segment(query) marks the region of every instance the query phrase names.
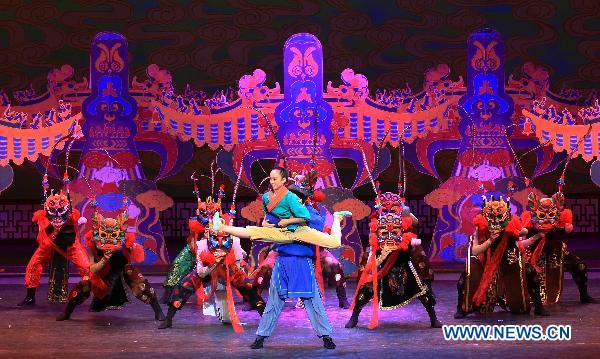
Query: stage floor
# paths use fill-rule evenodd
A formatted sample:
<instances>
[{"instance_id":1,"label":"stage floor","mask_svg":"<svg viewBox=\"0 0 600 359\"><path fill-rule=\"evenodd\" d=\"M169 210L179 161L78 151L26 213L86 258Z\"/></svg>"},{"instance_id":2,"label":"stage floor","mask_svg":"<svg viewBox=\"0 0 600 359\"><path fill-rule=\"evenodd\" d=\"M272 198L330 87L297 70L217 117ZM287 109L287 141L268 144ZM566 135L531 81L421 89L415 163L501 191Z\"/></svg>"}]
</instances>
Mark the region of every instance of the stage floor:
<instances>
[{"instance_id":1,"label":"stage floor","mask_svg":"<svg viewBox=\"0 0 600 359\"><path fill-rule=\"evenodd\" d=\"M195 304L195 300L178 313L171 330L158 330L150 307L132 298L132 303L121 310L92 313L87 311L89 301L77 308L70 321L56 322L55 318L65 304L50 304L45 299L45 284L38 291L36 306L24 309L15 308L15 304L23 298L25 289L19 284L21 278L0 277L0 357L102 357L106 358L123 357L152 358L164 357L191 358L248 358L271 357L302 358L331 357L368 358L458 358L481 357L577 358L600 357L600 304L580 305L578 299L578 293L569 275L565 282L565 290L559 306L549 307L550 317L516 316L500 311L486 317L473 315L461 320L452 319L456 303L456 281L448 274L445 280L437 280L433 285L439 303L436 307L440 320L445 324L539 324L543 327L552 324L570 324L572 328L572 340L567 342L533 341L512 342L508 341L450 342L443 339L442 329L431 329L424 309L417 300L403 308L390 311L380 311L380 326L373 331L366 328L371 312L369 305L361 315L358 328L345 330L344 325L350 315L349 311L338 308L334 289L328 289L326 293L326 307L334 329L333 337L338 349L330 350L322 348L322 341L315 336L304 310L293 308L294 302L287 303L273 336L265 341L265 348L261 350L248 349L254 338L259 319L257 312L247 311L244 304L238 304L238 312L245 329L243 334L237 336L229 326L221 325L216 317L203 317L201 307ZM593 275L590 281L591 294L600 299L600 279ZM151 281L158 292L162 292L159 277L152 277ZM353 293L355 283L349 283L349 296Z\"/></svg>"}]
</instances>

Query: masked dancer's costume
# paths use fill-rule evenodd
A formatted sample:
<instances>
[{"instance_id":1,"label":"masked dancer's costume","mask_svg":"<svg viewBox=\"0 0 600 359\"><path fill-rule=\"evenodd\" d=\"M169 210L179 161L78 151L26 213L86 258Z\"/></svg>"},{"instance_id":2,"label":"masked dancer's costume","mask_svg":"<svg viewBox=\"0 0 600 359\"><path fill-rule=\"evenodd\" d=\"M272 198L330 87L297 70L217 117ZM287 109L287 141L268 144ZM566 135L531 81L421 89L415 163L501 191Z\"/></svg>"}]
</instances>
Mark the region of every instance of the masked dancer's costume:
<instances>
[{"instance_id":1,"label":"masked dancer's costume","mask_svg":"<svg viewBox=\"0 0 600 359\"><path fill-rule=\"evenodd\" d=\"M368 326L370 330L378 326L378 309L389 310L404 306L416 298L420 300L429 315L431 327L441 327L434 308L436 302L431 286L433 279L433 274L419 240L413 232L413 228L418 222L408 207L403 205L401 195L389 192L378 195L376 206L377 210L371 215L370 228L371 232L369 242L371 250L365 269L360 278L352 307L352 316L344 327L352 328L357 325L360 312L372 298L373 302L372 318Z\"/></svg>"},{"instance_id":2,"label":"masked dancer's costume","mask_svg":"<svg viewBox=\"0 0 600 359\"><path fill-rule=\"evenodd\" d=\"M228 213L221 215L221 201L215 202L209 197L206 202L199 202L198 217L190 219L190 228L196 237L203 237L197 244L197 262L193 269L189 272L173 290L169 303L169 308L165 322L160 325L159 329L171 328L172 320L178 310L182 309L194 292L201 296L199 300L203 302L211 299L217 295L217 289L221 286L225 286L226 291L225 306L217 311L220 320L225 323L231 323L236 334L243 332L235 308L232 291L233 286L250 304L261 316L266 304L249 281L247 275L238 263L243 258L243 252L239 244L239 239L235 238L220 231L223 223L231 223L232 215ZM209 286L211 290L205 293L204 286ZM207 225L206 231L201 230L204 228L203 223Z\"/></svg>"},{"instance_id":3,"label":"masked dancer's costume","mask_svg":"<svg viewBox=\"0 0 600 359\"><path fill-rule=\"evenodd\" d=\"M35 304L35 291L40 284L40 278L44 267L50 263L48 297L49 301L60 301L64 302L67 298L68 288L68 260L75 264L80 275L85 279L89 277L89 259L86 251L82 245L77 227L80 221L80 212L76 209L72 208L69 191L69 181L65 172L65 191L57 193L48 192L48 184L47 175L44 175L43 185L45 201L43 210L39 210L34 213L32 221L38 225L38 232L37 239L38 247L32 256L26 268L25 283L27 294L24 300L17 305L22 306Z\"/></svg>"},{"instance_id":4,"label":"masked dancer's costume","mask_svg":"<svg viewBox=\"0 0 600 359\"><path fill-rule=\"evenodd\" d=\"M518 217L510 215L510 200L504 201L502 197L496 199L492 196L489 201L484 195L483 211L474 218L475 233L469 247L466 265L466 271L462 273L457 285L458 295L458 303L455 318L462 318L471 312L492 313L496 304L509 309L512 313L521 314L528 314L533 300L535 315L546 315L540 296L540 284L538 275L534 268L526 261L518 247L519 237L526 235L527 231L523 227Z\"/></svg>"},{"instance_id":5,"label":"masked dancer's costume","mask_svg":"<svg viewBox=\"0 0 600 359\"><path fill-rule=\"evenodd\" d=\"M98 312L107 309L118 309L129 302L128 294L125 285L129 287L136 298L152 307L156 320L165 320L154 290L148 281L131 262L141 262L144 258L143 248L135 242L135 233L126 232L128 216L127 211L127 199L124 198L124 211L116 218L105 218L95 210L92 216L92 230L85 235L85 240L90 252L90 256L93 263L90 267L90 280L82 280L69 294L68 303L64 311L57 317L57 321L68 320L76 306L81 304L93 294L90 311Z\"/></svg>"},{"instance_id":6,"label":"masked dancer's costume","mask_svg":"<svg viewBox=\"0 0 600 359\"><path fill-rule=\"evenodd\" d=\"M198 207L196 210L196 216L188 221L188 226L190 232L186 240L186 245L178 254L172 264L163 284L164 291L160 302L163 304L169 304L173 290L176 286L180 284L184 277L190 273L195 268L197 260L197 246L198 236L204 235L205 226L208 226L209 219L199 212L206 214L212 211L206 207L215 206L218 204L211 202L202 202L199 198L199 190L195 173L191 176L194 181L194 194L198 200ZM218 192L224 194L224 187L222 184Z\"/></svg>"},{"instance_id":7,"label":"masked dancer's costume","mask_svg":"<svg viewBox=\"0 0 600 359\"><path fill-rule=\"evenodd\" d=\"M587 266L579 257L568 251L565 241L565 236L573 231L573 216L571 210L564 208L565 199L562 192L557 192L550 198L538 198L536 194L532 192L528 198L528 211L524 212L521 217L523 225L529 230L530 237L526 240L519 242L528 261L537 271L540 282L540 295L544 304L554 304L559 300L563 287L563 278L564 270L570 272L579 290L581 303L595 303L596 301L589 295L587 285Z\"/></svg>"}]
</instances>

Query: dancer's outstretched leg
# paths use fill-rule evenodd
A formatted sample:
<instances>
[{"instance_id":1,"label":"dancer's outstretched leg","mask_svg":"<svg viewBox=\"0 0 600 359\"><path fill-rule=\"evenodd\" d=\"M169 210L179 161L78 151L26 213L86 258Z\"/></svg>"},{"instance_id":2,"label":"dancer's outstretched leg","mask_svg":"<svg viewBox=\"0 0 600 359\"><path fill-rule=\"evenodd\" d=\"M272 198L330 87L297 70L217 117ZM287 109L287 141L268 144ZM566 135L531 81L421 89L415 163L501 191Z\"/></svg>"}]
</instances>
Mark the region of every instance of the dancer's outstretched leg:
<instances>
[{"instance_id":1,"label":"dancer's outstretched leg","mask_svg":"<svg viewBox=\"0 0 600 359\"><path fill-rule=\"evenodd\" d=\"M300 226L294 231L289 231L284 228L248 226L246 227L239 227L223 225L220 230L228 234L242 238L249 238L253 240L278 243L291 243L295 241L301 241L307 243L321 246L327 248L338 248L341 244L341 239L342 235L340 222L343 217L353 215L348 211L334 212L334 219L331 229L331 234L327 234L306 226Z\"/></svg>"}]
</instances>

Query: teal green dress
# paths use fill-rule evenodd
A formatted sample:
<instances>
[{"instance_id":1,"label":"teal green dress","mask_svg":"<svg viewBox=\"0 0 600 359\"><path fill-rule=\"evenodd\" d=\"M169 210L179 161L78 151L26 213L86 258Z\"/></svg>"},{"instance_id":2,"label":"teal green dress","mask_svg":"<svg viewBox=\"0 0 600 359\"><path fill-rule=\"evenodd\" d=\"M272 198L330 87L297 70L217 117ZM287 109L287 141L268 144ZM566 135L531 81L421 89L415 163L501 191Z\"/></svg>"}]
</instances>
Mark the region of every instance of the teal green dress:
<instances>
[{"instance_id":1,"label":"teal green dress","mask_svg":"<svg viewBox=\"0 0 600 359\"><path fill-rule=\"evenodd\" d=\"M310 214L298 196L290 191L289 190L273 210L269 212L267 209L269 202L269 196L268 192L263 194L262 199L264 209L267 221L273 224L277 224L280 219L287 219L291 217L302 218L308 222L311 218ZM299 224L291 224L286 227L289 231L295 231Z\"/></svg>"}]
</instances>

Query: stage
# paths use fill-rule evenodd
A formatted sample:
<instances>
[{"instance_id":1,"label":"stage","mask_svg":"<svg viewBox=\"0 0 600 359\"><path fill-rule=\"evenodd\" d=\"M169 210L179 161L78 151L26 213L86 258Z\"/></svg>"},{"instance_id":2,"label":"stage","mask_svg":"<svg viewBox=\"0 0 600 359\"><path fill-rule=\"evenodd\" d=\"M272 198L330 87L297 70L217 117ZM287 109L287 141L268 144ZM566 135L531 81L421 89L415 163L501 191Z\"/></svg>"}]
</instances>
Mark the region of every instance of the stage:
<instances>
[{"instance_id":1,"label":"stage","mask_svg":"<svg viewBox=\"0 0 600 359\"><path fill-rule=\"evenodd\" d=\"M294 302L287 303L273 336L265 341L265 349L250 350L259 321L258 313L247 311L243 303L236 306L245 331L242 335L235 334L231 327L220 324L216 317L204 317L194 298L175 318L170 330L158 330L150 308L132 297L132 303L121 310L115 310L98 313L87 312L90 300L76 309L70 321L56 322L55 318L65 304L50 304L45 299L46 284L40 287L37 294L37 306L21 309L14 305L21 300L25 291L21 283L22 277L7 275L0 277L0 357L132 357L155 358L169 357L188 358L249 358L272 357L303 358L331 357L366 358L429 358L442 356L446 358L491 357L538 357L567 358L577 352L577 359L600 356L600 324L596 319L600 313L600 304L579 304L577 290L569 275L565 276L565 289L559 305L547 308L551 315L547 317L515 316L497 309L491 316L471 315L461 320L452 319L456 303L456 285L457 273L441 273L433 284L438 303L436 309L439 319L445 324L539 324L543 327L552 324L570 324L572 328L572 341L553 342L547 341L526 341L448 342L443 339L442 329L431 329L424 309L417 300L403 308L390 311L380 311L380 326L373 331L366 328L371 313L370 306L363 309L357 329L345 329L344 325L350 315L349 311L338 308L334 289L328 288L326 294L326 309L334 330L333 337L338 347L334 350L322 349L322 341L315 336L304 310L294 308ZM590 275L590 293L598 299L600 295L600 273L593 271ZM160 295L163 277L153 276L149 278ZM349 282L348 294L353 293L355 282Z\"/></svg>"},{"instance_id":2,"label":"stage","mask_svg":"<svg viewBox=\"0 0 600 359\"><path fill-rule=\"evenodd\" d=\"M386 2L290 1L81 2L5 1L1 7L3 49L0 69L0 357L147 358L434 358L600 358L600 304L580 304L600 297L600 64L598 53L598 1L390 1ZM236 287L255 308L263 308L256 291L271 274L279 292L314 293L314 272L338 289L326 289L325 302L337 349L328 351L314 332L305 312L289 300L275 331L260 350L250 350L261 317L245 303L236 303L244 334L203 313L195 298L175 316L172 329L158 330L156 301L145 282L125 263L133 263L149 279L160 298L163 281L176 291L200 285L191 268L215 288L219 282ZM111 304L120 305L125 294L112 284L121 275L147 306L130 294L131 303L120 310L89 312L90 300L76 308L70 321L56 322L67 303L47 303L48 276L37 289L37 305L20 308L15 304L30 301L42 270L57 277L71 270L70 289L86 274L95 274L92 291ZM504 330L543 329L544 340L445 340L450 327L433 329L431 274L438 318L445 325L477 325ZM420 295L430 314L418 300L400 309L379 312L379 327L368 330L372 307L365 306L357 328L345 329L352 311L338 308L338 294L344 302L343 278L348 278L348 301L352 301L359 277L364 300L377 285L381 302L390 307ZM563 290L558 305L548 306L549 316L517 315L502 311L454 320L458 292L467 306L504 301L516 312L532 303L543 314L542 301ZM570 340L545 340L552 324L570 327ZM470 275L456 287L467 260ZM72 304L88 292L87 286L70 299ZM324 318L320 303L315 315Z\"/></svg>"}]
</instances>

